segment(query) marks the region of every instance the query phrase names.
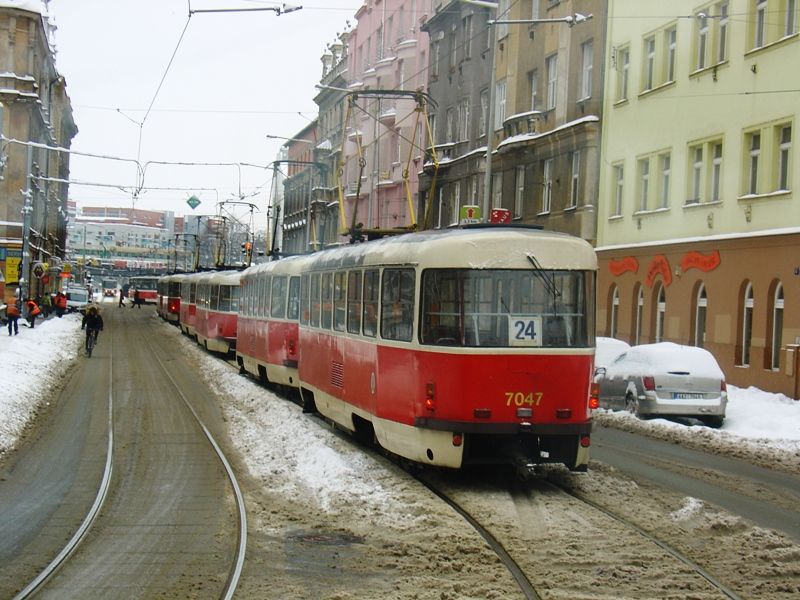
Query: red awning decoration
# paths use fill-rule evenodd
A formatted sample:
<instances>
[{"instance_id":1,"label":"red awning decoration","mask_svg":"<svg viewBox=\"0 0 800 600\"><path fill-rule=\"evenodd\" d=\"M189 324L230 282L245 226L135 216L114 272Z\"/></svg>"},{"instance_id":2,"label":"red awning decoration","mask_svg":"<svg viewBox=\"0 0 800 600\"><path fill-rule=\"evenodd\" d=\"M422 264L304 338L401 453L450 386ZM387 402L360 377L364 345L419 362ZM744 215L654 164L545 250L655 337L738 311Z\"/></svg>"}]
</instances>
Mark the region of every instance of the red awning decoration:
<instances>
[{"instance_id":1,"label":"red awning decoration","mask_svg":"<svg viewBox=\"0 0 800 600\"><path fill-rule=\"evenodd\" d=\"M611 273L615 276L619 276L626 272L630 272L634 273L638 272L639 266L638 260L632 256L628 256L618 259L611 259L608 266Z\"/></svg>"},{"instance_id":2,"label":"red awning decoration","mask_svg":"<svg viewBox=\"0 0 800 600\"><path fill-rule=\"evenodd\" d=\"M719 251L715 250L707 255L694 251L688 252L681 261L681 268L684 273L691 269L695 268L707 273L717 268L721 264L721 259Z\"/></svg>"},{"instance_id":3,"label":"red awning decoration","mask_svg":"<svg viewBox=\"0 0 800 600\"><path fill-rule=\"evenodd\" d=\"M657 276L661 275L665 286L669 286L672 281L672 275L670 265L668 259L663 255L658 255L653 258L648 269L646 280L647 285L652 288L653 285Z\"/></svg>"}]
</instances>

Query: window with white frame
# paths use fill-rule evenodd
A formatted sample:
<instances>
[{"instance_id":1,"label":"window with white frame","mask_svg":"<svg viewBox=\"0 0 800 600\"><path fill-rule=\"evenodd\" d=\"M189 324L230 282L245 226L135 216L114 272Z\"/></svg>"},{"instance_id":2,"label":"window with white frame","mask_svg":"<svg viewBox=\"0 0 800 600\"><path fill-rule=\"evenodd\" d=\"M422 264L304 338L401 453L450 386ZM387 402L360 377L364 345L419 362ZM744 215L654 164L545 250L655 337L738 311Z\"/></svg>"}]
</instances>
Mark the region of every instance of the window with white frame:
<instances>
[{"instance_id":1,"label":"window with white frame","mask_svg":"<svg viewBox=\"0 0 800 600\"><path fill-rule=\"evenodd\" d=\"M496 82L495 94L494 121L494 129L497 130L502 129L506 116L506 80L504 79Z\"/></svg>"},{"instance_id":2,"label":"window with white frame","mask_svg":"<svg viewBox=\"0 0 800 600\"><path fill-rule=\"evenodd\" d=\"M696 24L698 29L697 42L697 52L695 68L699 70L707 67L709 63L709 57L710 19L706 13L702 12L697 14Z\"/></svg>"},{"instance_id":3,"label":"window with white frame","mask_svg":"<svg viewBox=\"0 0 800 600\"><path fill-rule=\"evenodd\" d=\"M746 134L748 157L747 180L747 194L757 194L759 190L759 163L761 151L761 136L759 132Z\"/></svg>"},{"instance_id":4,"label":"window with white frame","mask_svg":"<svg viewBox=\"0 0 800 600\"><path fill-rule=\"evenodd\" d=\"M790 190L791 152L791 142L792 130L791 125L781 125L776 128L776 138L778 143L777 150L778 159L777 190Z\"/></svg>"},{"instance_id":5,"label":"window with white frame","mask_svg":"<svg viewBox=\"0 0 800 600\"><path fill-rule=\"evenodd\" d=\"M492 175L492 208L502 208L503 177L502 172L494 172Z\"/></svg>"},{"instance_id":6,"label":"window with white frame","mask_svg":"<svg viewBox=\"0 0 800 600\"><path fill-rule=\"evenodd\" d=\"M753 48L760 48L764 46L766 42L766 26L767 0L755 0L755 8L753 38Z\"/></svg>"},{"instance_id":7,"label":"window with white frame","mask_svg":"<svg viewBox=\"0 0 800 600\"><path fill-rule=\"evenodd\" d=\"M510 0L498 0L497 4L496 15L497 20L504 21L510 19L509 10ZM508 35L508 24L499 24L495 25L497 40L501 40Z\"/></svg>"},{"instance_id":8,"label":"window with white frame","mask_svg":"<svg viewBox=\"0 0 800 600\"><path fill-rule=\"evenodd\" d=\"M608 333L610 337L614 338L617 334L618 324L619 306L620 304L619 291L618 287L614 284L613 289L610 310L609 332Z\"/></svg>"},{"instance_id":9,"label":"window with white frame","mask_svg":"<svg viewBox=\"0 0 800 600\"><path fill-rule=\"evenodd\" d=\"M712 145L712 151L713 155L711 167L710 201L717 202L721 200L722 165L722 142L714 142Z\"/></svg>"},{"instance_id":10,"label":"window with white frame","mask_svg":"<svg viewBox=\"0 0 800 600\"><path fill-rule=\"evenodd\" d=\"M624 164L617 164L613 166L613 183L614 187L613 192L614 203L612 216L621 216L622 212L624 195Z\"/></svg>"},{"instance_id":11,"label":"window with white frame","mask_svg":"<svg viewBox=\"0 0 800 600\"><path fill-rule=\"evenodd\" d=\"M703 349L706 336L707 306L707 294L705 285L701 282L695 301L695 320L694 345Z\"/></svg>"},{"instance_id":12,"label":"window with white frame","mask_svg":"<svg viewBox=\"0 0 800 600\"><path fill-rule=\"evenodd\" d=\"M465 15L462 20L463 44L463 53L465 59L471 59L472 51L472 40L473 34L472 15Z\"/></svg>"},{"instance_id":13,"label":"window with white frame","mask_svg":"<svg viewBox=\"0 0 800 600\"><path fill-rule=\"evenodd\" d=\"M666 299L665 286L659 282L657 291L655 333L655 342L658 343L664 340L665 319L666 311Z\"/></svg>"},{"instance_id":14,"label":"window with white frame","mask_svg":"<svg viewBox=\"0 0 800 600\"><path fill-rule=\"evenodd\" d=\"M582 58L580 92L580 100L591 98L592 93L593 52L593 42L590 40L581 45Z\"/></svg>"},{"instance_id":15,"label":"window with white frame","mask_svg":"<svg viewBox=\"0 0 800 600\"><path fill-rule=\"evenodd\" d=\"M573 208L578 207L580 174L580 160L581 154L579 150L577 150L571 153L571 180L570 189L569 208Z\"/></svg>"},{"instance_id":16,"label":"window with white frame","mask_svg":"<svg viewBox=\"0 0 800 600\"><path fill-rule=\"evenodd\" d=\"M448 67L451 72L455 69L457 62L457 49L458 45L457 38L457 25L452 24L448 37Z\"/></svg>"},{"instance_id":17,"label":"window with white frame","mask_svg":"<svg viewBox=\"0 0 800 600\"><path fill-rule=\"evenodd\" d=\"M690 148L690 156L692 157L691 184L691 189L687 203L693 204L701 202L702 198L704 165L703 154L703 144Z\"/></svg>"},{"instance_id":18,"label":"window with white frame","mask_svg":"<svg viewBox=\"0 0 800 600\"><path fill-rule=\"evenodd\" d=\"M450 224L457 224L459 221L461 202L461 181L459 180L453 182L452 189L451 215Z\"/></svg>"},{"instance_id":19,"label":"window with white frame","mask_svg":"<svg viewBox=\"0 0 800 600\"><path fill-rule=\"evenodd\" d=\"M530 110L538 110L539 103L538 100L538 72L534 70L528 73L528 80L530 91Z\"/></svg>"},{"instance_id":20,"label":"window with white frame","mask_svg":"<svg viewBox=\"0 0 800 600\"><path fill-rule=\"evenodd\" d=\"M457 133L456 128L457 130L456 112L455 108L450 107L446 112L446 125L445 140L448 144L456 141Z\"/></svg>"},{"instance_id":21,"label":"window with white frame","mask_svg":"<svg viewBox=\"0 0 800 600\"><path fill-rule=\"evenodd\" d=\"M784 304L784 292L782 283L778 282L772 303L772 329L771 336L772 340L771 347L771 368L777 371L780 367L780 354L782 342Z\"/></svg>"},{"instance_id":22,"label":"window with white frame","mask_svg":"<svg viewBox=\"0 0 800 600\"><path fill-rule=\"evenodd\" d=\"M739 366L749 366L750 362L750 353L752 341L752 332L754 301L754 296L752 284L748 282L743 295L741 303L741 311L740 315L742 336L740 342L742 348L738 363Z\"/></svg>"},{"instance_id":23,"label":"window with white frame","mask_svg":"<svg viewBox=\"0 0 800 600\"><path fill-rule=\"evenodd\" d=\"M486 135L487 131L488 109L489 97L488 90L485 89L480 91L480 107L479 130L479 135L482 136Z\"/></svg>"},{"instance_id":24,"label":"window with white frame","mask_svg":"<svg viewBox=\"0 0 800 600\"><path fill-rule=\"evenodd\" d=\"M785 19L784 36L789 36L797 33L797 5L796 0L785 0Z\"/></svg>"},{"instance_id":25,"label":"window with white frame","mask_svg":"<svg viewBox=\"0 0 800 600\"><path fill-rule=\"evenodd\" d=\"M525 165L520 165L515 168L515 197L513 213L513 218L522 218L525 187Z\"/></svg>"},{"instance_id":26,"label":"window with white frame","mask_svg":"<svg viewBox=\"0 0 800 600\"><path fill-rule=\"evenodd\" d=\"M645 58L644 62L643 85L643 91L645 91L653 89L655 82L656 40L654 35L644 39L644 54Z\"/></svg>"},{"instance_id":27,"label":"window with white frame","mask_svg":"<svg viewBox=\"0 0 800 600\"><path fill-rule=\"evenodd\" d=\"M729 8L727 2L723 2L717 5L717 13L719 17L717 21L718 25L717 34L717 40L716 44L717 50L717 62L720 63L727 60L727 43L729 19Z\"/></svg>"},{"instance_id":28,"label":"window with white frame","mask_svg":"<svg viewBox=\"0 0 800 600\"><path fill-rule=\"evenodd\" d=\"M670 27L665 33L666 56L665 67L665 82L671 82L675 80L676 57L677 43L677 27Z\"/></svg>"},{"instance_id":29,"label":"window with white frame","mask_svg":"<svg viewBox=\"0 0 800 600\"><path fill-rule=\"evenodd\" d=\"M629 77L630 63L630 49L626 47L618 50L617 53L617 66L618 74L617 101L627 100L628 96Z\"/></svg>"},{"instance_id":30,"label":"window with white frame","mask_svg":"<svg viewBox=\"0 0 800 600\"><path fill-rule=\"evenodd\" d=\"M668 208L670 203L670 188L671 166L671 154L668 152L659 155L660 179L660 188L659 192L661 208Z\"/></svg>"},{"instance_id":31,"label":"window with white frame","mask_svg":"<svg viewBox=\"0 0 800 600\"><path fill-rule=\"evenodd\" d=\"M470 134L470 101L468 97L461 100L459 107L459 140L469 140Z\"/></svg>"},{"instance_id":32,"label":"window with white frame","mask_svg":"<svg viewBox=\"0 0 800 600\"><path fill-rule=\"evenodd\" d=\"M557 85L558 74L557 69L558 68L557 64L558 54L554 54L548 57L547 57L545 62L547 75L547 87L546 108L550 110L554 109L556 105Z\"/></svg>"},{"instance_id":33,"label":"window with white frame","mask_svg":"<svg viewBox=\"0 0 800 600\"><path fill-rule=\"evenodd\" d=\"M635 295L634 331L634 345L639 345L641 340L641 334L643 321L644 299L644 291L641 285L637 285L637 289Z\"/></svg>"},{"instance_id":34,"label":"window with white frame","mask_svg":"<svg viewBox=\"0 0 800 600\"><path fill-rule=\"evenodd\" d=\"M639 202L638 211L648 211L648 201L650 190L650 161L649 157L638 159L639 192Z\"/></svg>"},{"instance_id":35,"label":"window with white frame","mask_svg":"<svg viewBox=\"0 0 800 600\"><path fill-rule=\"evenodd\" d=\"M542 200L541 213L548 213L551 211L552 203L552 190L554 170L554 159L550 158L543 161L542 171L543 175L542 188Z\"/></svg>"}]
</instances>

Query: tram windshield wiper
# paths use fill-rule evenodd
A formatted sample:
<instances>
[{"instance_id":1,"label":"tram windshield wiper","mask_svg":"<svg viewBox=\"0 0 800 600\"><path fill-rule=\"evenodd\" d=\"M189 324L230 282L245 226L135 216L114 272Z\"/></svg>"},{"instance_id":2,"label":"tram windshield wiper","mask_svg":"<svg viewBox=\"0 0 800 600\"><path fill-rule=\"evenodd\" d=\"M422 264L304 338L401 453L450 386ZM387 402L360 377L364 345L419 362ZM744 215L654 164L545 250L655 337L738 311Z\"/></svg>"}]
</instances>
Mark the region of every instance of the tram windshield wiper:
<instances>
[{"instance_id":1,"label":"tram windshield wiper","mask_svg":"<svg viewBox=\"0 0 800 600\"><path fill-rule=\"evenodd\" d=\"M556 301L561 295L556 286L554 276L546 271L545 270L533 254L527 253L526 255L529 261L534 266L534 273L543 283L547 291L552 294L554 309L556 305Z\"/></svg>"}]
</instances>

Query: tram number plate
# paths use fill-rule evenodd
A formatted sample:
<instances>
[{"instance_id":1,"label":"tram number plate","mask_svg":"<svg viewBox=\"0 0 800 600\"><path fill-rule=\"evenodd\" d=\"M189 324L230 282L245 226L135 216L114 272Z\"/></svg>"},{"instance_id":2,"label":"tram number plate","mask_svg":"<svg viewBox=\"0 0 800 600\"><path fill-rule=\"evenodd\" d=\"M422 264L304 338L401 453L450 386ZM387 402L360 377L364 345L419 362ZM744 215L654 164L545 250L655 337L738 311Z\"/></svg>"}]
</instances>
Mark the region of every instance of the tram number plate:
<instances>
[{"instance_id":1,"label":"tram number plate","mask_svg":"<svg viewBox=\"0 0 800 600\"><path fill-rule=\"evenodd\" d=\"M543 397L543 392L505 392L507 406L511 406L524 407L522 406L539 407Z\"/></svg>"},{"instance_id":2,"label":"tram number plate","mask_svg":"<svg viewBox=\"0 0 800 600\"><path fill-rule=\"evenodd\" d=\"M541 335L542 325L542 318L538 317L509 315L508 321L509 325L508 337L509 341L509 346L516 347L538 347L542 345Z\"/></svg>"}]
</instances>

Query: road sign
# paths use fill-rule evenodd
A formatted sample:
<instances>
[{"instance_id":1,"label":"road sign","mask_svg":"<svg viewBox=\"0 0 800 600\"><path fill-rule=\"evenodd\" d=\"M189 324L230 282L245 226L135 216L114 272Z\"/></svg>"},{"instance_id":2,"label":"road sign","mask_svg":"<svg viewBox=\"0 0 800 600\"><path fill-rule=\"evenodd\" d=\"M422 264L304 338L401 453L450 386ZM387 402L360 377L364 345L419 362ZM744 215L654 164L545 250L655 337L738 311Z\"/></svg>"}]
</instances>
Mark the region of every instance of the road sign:
<instances>
[{"instance_id":1,"label":"road sign","mask_svg":"<svg viewBox=\"0 0 800 600\"><path fill-rule=\"evenodd\" d=\"M185 201L194 211L195 208L201 204L201 202L196 196L193 195Z\"/></svg>"},{"instance_id":2,"label":"road sign","mask_svg":"<svg viewBox=\"0 0 800 600\"><path fill-rule=\"evenodd\" d=\"M43 264L39 262L40 263L36 263L33 267L33 274L37 279L41 279L44 275L45 273L45 269Z\"/></svg>"},{"instance_id":3,"label":"road sign","mask_svg":"<svg viewBox=\"0 0 800 600\"><path fill-rule=\"evenodd\" d=\"M481 208L477 205L465 205L460 207L460 222L463 224L479 223L481 219Z\"/></svg>"}]
</instances>

